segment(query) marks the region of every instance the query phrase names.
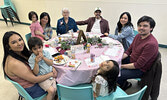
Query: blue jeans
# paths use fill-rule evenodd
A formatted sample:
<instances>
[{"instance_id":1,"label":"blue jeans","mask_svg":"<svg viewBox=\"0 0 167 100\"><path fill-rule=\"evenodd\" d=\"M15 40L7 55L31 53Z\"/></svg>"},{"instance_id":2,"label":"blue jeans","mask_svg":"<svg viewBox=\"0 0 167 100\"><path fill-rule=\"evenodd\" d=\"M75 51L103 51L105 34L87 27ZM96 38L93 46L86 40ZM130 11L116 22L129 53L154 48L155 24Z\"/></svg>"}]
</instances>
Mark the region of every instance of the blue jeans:
<instances>
[{"instance_id":1,"label":"blue jeans","mask_svg":"<svg viewBox=\"0 0 167 100\"><path fill-rule=\"evenodd\" d=\"M141 70L137 69L121 69L121 75L122 76L118 77L118 79L117 83L121 86L123 86L127 81L127 79L131 79L138 78L142 77L143 73Z\"/></svg>"}]
</instances>

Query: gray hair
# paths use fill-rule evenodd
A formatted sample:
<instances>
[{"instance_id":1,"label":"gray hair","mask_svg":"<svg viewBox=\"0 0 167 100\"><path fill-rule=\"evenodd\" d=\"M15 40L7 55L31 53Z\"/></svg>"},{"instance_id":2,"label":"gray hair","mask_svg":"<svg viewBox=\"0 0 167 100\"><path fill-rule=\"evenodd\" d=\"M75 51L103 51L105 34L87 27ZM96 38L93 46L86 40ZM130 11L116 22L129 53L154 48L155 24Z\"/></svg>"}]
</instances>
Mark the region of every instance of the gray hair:
<instances>
[{"instance_id":1,"label":"gray hair","mask_svg":"<svg viewBox=\"0 0 167 100\"><path fill-rule=\"evenodd\" d=\"M62 10L62 14L65 10L68 11L70 13L69 9L67 8L63 8Z\"/></svg>"}]
</instances>

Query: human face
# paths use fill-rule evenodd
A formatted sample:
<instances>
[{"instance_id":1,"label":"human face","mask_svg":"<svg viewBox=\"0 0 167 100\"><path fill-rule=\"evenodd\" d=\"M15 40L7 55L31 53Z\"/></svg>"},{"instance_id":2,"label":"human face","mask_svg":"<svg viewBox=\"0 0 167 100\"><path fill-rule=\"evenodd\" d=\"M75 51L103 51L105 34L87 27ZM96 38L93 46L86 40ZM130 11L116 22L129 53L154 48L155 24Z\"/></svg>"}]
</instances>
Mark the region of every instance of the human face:
<instances>
[{"instance_id":1,"label":"human face","mask_svg":"<svg viewBox=\"0 0 167 100\"><path fill-rule=\"evenodd\" d=\"M64 18L68 18L69 16L69 11L68 10L64 10L62 13L62 14Z\"/></svg>"},{"instance_id":2,"label":"human face","mask_svg":"<svg viewBox=\"0 0 167 100\"><path fill-rule=\"evenodd\" d=\"M44 16L41 20L41 24L44 25L46 25L48 22L48 16Z\"/></svg>"},{"instance_id":3,"label":"human face","mask_svg":"<svg viewBox=\"0 0 167 100\"><path fill-rule=\"evenodd\" d=\"M146 21L139 23L138 28L138 32L141 36L145 36L149 35L151 30L153 29L151 28L150 27L150 23Z\"/></svg>"},{"instance_id":4,"label":"human face","mask_svg":"<svg viewBox=\"0 0 167 100\"><path fill-rule=\"evenodd\" d=\"M100 19L101 13L100 11L95 11L94 14L96 18L96 19Z\"/></svg>"},{"instance_id":5,"label":"human face","mask_svg":"<svg viewBox=\"0 0 167 100\"><path fill-rule=\"evenodd\" d=\"M32 22L36 22L37 20L35 13L32 17Z\"/></svg>"},{"instance_id":6,"label":"human face","mask_svg":"<svg viewBox=\"0 0 167 100\"><path fill-rule=\"evenodd\" d=\"M125 14L121 17L120 22L122 25L122 26L126 26L125 25L128 21L128 16Z\"/></svg>"},{"instance_id":7,"label":"human face","mask_svg":"<svg viewBox=\"0 0 167 100\"><path fill-rule=\"evenodd\" d=\"M99 65L100 67L99 71L100 69L100 73L104 73L110 70L110 68L111 70L114 65L115 64L111 61L105 61L103 62Z\"/></svg>"},{"instance_id":8,"label":"human face","mask_svg":"<svg viewBox=\"0 0 167 100\"><path fill-rule=\"evenodd\" d=\"M24 42L22 38L18 35L17 34L13 34L9 39L9 49L10 49L15 52L22 52L24 48Z\"/></svg>"},{"instance_id":9,"label":"human face","mask_svg":"<svg viewBox=\"0 0 167 100\"><path fill-rule=\"evenodd\" d=\"M38 53L42 53L43 49L43 46L40 46L36 45L35 47L32 47L32 51L36 56L40 54Z\"/></svg>"}]
</instances>

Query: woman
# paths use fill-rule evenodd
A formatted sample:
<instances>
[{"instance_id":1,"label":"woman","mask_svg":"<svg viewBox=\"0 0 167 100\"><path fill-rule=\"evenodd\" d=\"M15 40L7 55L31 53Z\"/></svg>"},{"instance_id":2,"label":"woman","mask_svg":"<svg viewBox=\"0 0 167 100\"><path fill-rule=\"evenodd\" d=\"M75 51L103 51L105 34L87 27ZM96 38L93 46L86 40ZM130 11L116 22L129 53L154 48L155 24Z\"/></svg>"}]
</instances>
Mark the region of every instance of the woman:
<instances>
[{"instance_id":1,"label":"woman","mask_svg":"<svg viewBox=\"0 0 167 100\"><path fill-rule=\"evenodd\" d=\"M115 31L115 35L111 34L108 35L110 37L114 39L118 40L122 43L125 50L126 51L129 47L133 40L135 36L133 30L134 30L133 28L133 24L131 22L131 17L129 13L127 12L123 12L121 15L117 24L117 27ZM104 34L106 35L108 34Z\"/></svg>"},{"instance_id":2,"label":"woman","mask_svg":"<svg viewBox=\"0 0 167 100\"><path fill-rule=\"evenodd\" d=\"M57 35L60 34L64 34L68 32L69 30L73 30L75 32L79 32L79 30L74 19L70 17L69 18L69 13L70 13L68 9L69 8L63 8L62 12L63 18L59 19L57 22Z\"/></svg>"},{"instance_id":3,"label":"woman","mask_svg":"<svg viewBox=\"0 0 167 100\"><path fill-rule=\"evenodd\" d=\"M42 27L44 31L44 33L43 33L45 36L45 40L51 39L52 38L52 34L53 34L52 28L50 24L50 17L48 13L44 12L42 14L41 12L40 19L40 24Z\"/></svg>"},{"instance_id":4,"label":"woman","mask_svg":"<svg viewBox=\"0 0 167 100\"><path fill-rule=\"evenodd\" d=\"M11 32L6 32L3 37L3 45L4 51L3 66L4 76L9 78L14 81L18 83L30 94L32 98L35 98L40 96L46 93L45 92L45 91L41 89L37 83L41 82L51 77L55 77L54 73L52 72L49 73L44 75L39 76L35 76L32 72L28 64L28 59L30 55L30 54L25 44L21 35L13 31L9 31ZM52 93L54 91L53 89Z\"/></svg>"}]
</instances>

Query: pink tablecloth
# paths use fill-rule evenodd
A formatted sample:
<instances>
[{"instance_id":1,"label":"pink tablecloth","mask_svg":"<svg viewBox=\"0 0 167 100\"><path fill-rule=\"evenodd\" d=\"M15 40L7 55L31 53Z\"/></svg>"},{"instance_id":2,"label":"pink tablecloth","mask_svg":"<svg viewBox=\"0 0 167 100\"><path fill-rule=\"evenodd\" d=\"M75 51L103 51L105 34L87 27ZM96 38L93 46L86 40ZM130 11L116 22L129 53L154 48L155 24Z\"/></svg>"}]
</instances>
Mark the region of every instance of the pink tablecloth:
<instances>
[{"instance_id":1,"label":"pink tablecloth","mask_svg":"<svg viewBox=\"0 0 167 100\"><path fill-rule=\"evenodd\" d=\"M75 69L71 67L59 66L53 65L56 69L58 72L57 81L60 85L61 84L68 86L71 86L84 83L89 83L91 80L92 76L94 76L96 74L97 70L99 67L98 65L94 66L89 66L85 63L85 59L90 58L90 54L93 53L97 57L104 54L105 52L108 48L108 46L104 46L103 48L95 48L95 46L92 46L90 52L91 53L85 53L87 52L76 54L76 59L78 59L82 61L81 65L76 69L78 70L75 70ZM110 59L114 60L118 62L119 66L121 66L121 59L124 51L123 47L118 41L114 40L115 41L119 44L121 45L113 45L116 46L120 49L119 50L115 57L111 56L110 55Z\"/></svg>"}]
</instances>

